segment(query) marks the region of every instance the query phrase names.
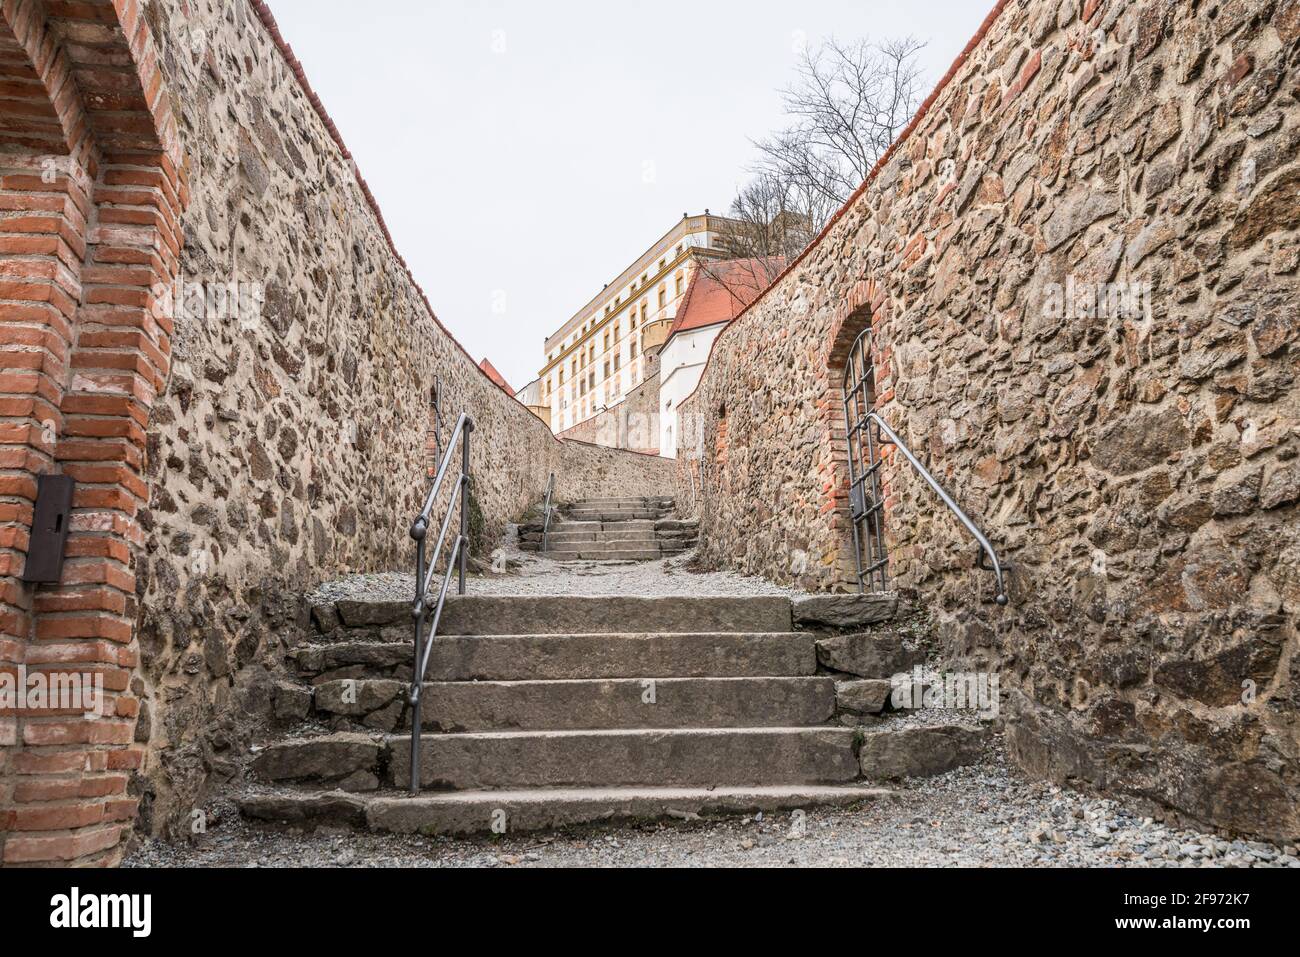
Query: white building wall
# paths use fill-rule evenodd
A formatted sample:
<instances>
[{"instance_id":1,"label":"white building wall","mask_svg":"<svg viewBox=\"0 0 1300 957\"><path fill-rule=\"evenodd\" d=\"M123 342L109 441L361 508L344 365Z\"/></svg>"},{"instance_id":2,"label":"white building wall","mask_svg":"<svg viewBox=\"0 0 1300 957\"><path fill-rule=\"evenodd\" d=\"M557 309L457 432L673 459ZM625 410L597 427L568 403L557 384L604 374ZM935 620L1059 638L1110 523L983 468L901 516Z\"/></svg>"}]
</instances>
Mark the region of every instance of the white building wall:
<instances>
[{"instance_id":1,"label":"white building wall","mask_svg":"<svg viewBox=\"0 0 1300 957\"><path fill-rule=\"evenodd\" d=\"M546 341L547 364L542 373L542 403L551 406L553 431L564 431L619 403L645 379L645 362L640 349L641 330L648 323L675 318L682 297L698 265L690 255L691 249L714 246L717 237L702 226L685 232L671 231L597 298ZM610 349L604 347L604 333L611 331ZM636 358L632 356L631 343L637 341ZM702 225L708 217L696 217L692 219ZM605 376L605 363L610 363L610 374ZM664 306L660 306L662 289Z\"/></svg>"},{"instance_id":2,"label":"white building wall","mask_svg":"<svg viewBox=\"0 0 1300 957\"><path fill-rule=\"evenodd\" d=\"M714 341L725 327L725 323L675 334L666 344L661 356L660 379L660 448L662 457L677 458L678 443L683 435L683 424L679 421L677 413L680 404L694 392L700 381ZM686 434L688 441L696 441L700 437L688 428Z\"/></svg>"}]
</instances>

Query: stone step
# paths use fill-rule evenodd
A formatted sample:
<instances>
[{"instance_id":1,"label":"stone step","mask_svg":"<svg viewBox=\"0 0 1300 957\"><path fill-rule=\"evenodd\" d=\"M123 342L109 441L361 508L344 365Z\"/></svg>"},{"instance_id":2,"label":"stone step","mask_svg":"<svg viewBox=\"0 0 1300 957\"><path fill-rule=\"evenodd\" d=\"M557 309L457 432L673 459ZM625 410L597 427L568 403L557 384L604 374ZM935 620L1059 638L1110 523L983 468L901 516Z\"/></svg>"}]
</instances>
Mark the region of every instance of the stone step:
<instances>
[{"instance_id":1,"label":"stone step","mask_svg":"<svg viewBox=\"0 0 1300 957\"><path fill-rule=\"evenodd\" d=\"M549 537L549 542L552 547L568 544L580 544L626 542L648 542L653 543L659 541L659 534L650 529L638 530L608 529L588 531L553 531Z\"/></svg>"},{"instance_id":2,"label":"stone step","mask_svg":"<svg viewBox=\"0 0 1300 957\"><path fill-rule=\"evenodd\" d=\"M614 508L638 508L671 509L675 506L672 499L640 498L607 498L605 499L588 499L565 504L559 507L565 509L589 509L600 510Z\"/></svg>"},{"instance_id":3,"label":"stone step","mask_svg":"<svg viewBox=\"0 0 1300 957\"><path fill-rule=\"evenodd\" d=\"M562 562L585 561L608 561L641 562L660 560L665 555L657 548L629 548L603 547L595 543L590 547L579 550L551 551L546 553L556 560Z\"/></svg>"},{"instance_id":4,"label":"stone step","mask_svg":"<svg viewBox=\"0 0 1300 957\"><path fill-rule=\"evenodd\" d=\"M819 726L831 720L835 710L835 681L825 677L762 677L754 678L684 678L556 680L497 682L434 682L423 685L422 724L426 729L449 733L520 730L571 730L709 727L718 728ZM362 719L397 705L404 713L407 683L394 680L342 680L320 684L315 690L316 713ZM390 729L397 723L397 714L381 717ZM410 714L405 712L401 726L410 728Z\"/></svg>"},{"instance_id":5,"label":"stone step","mask_svg":"<svg viewBox=\"0 0 1300 957\"><path fill-rule=\"evenodd\" d=\"M640 509L624 509L614 510L570 510L563 513L565 518L572 521L624 522L636 520L645 521L654 521L662 518L667 514L662 510Z\"/></svg>"},{"instance_id":6,"label":"stone step","mask_svg":"<svg viewBox=\"0 0 1300 957\"><path fill-rule=\"evenodd\" d=\"M552 538L557 534L574 533L599 533L603 531L614 532L636 532L655 533L658 522L652 520L634 520L630 521L605 523L598 521L571 522L567 521L556 522L551 525L550 534ZM541 530L539 527L535 532L527 532L528 537L536 536L540 538Z\"/></svg>"},{"instance_id":7,"label":"stone step","mask_svg":"<svg viewBox=\"0 0 1300 957\"><path fill-rule=\"evenodd\" d=\"M438 636L431 656L428 678L435 681L491 681L583 679L592 678L790 677L814 675L817 669L815 635L776 631L763 633L555 634L549 635ZM396 670L409 675L413 660L412 644L346 643L302 647L295 652L299 671L304 677L393 677Z\"/></svg>"},{"instance_id":8,"label":"stone step","mask_svg":"<svg viewBox=\"0 0 1300 957\"><path fill-rule=\"evenodd\" d=\"M892 594L861 595L820 595L795 598L746 596L707 598L670 598L542 596L449 596L440 630L442 634L607 634L625 630L640 632L792 631L792 624L811 629L832 629L845 632L876 628L896 618L899 598ZM318 626L323 639L343 642L408 642L411 638L411 605L406 601L342 600L313 608L314 620L331 619L335 624ZM667 555L686 549L689 543L660 542L658 552ZM898 642L898 635L883 633L869 637L873 641ZM832 663L832 649L827 646L828 665L836 670L858 671ZM858 635L840 635L840 643L864 640Z\"/></svg>"},{"instance_id":9,"label":"stone step","mask_svg":"<svg viewBox=\"0 0 1300 957\"><path fill-rule=\"evenodd\" d=\"M859 776L855 729L823 727L632 729L567 731L523 731L425 735L421 739L421 786L436 790L472 790L488 788L670 786L685 787L848 783ZM318 737L290 738L269 746L255 756L250 769L255 780L270 783L294 782L314 786L337 786L349 791L373 791L382 783L404 788L410 780L410 735L379 737L347 733Z\"/></svg>"},{"instance_id":10,"label":"stone step","mask_svg":"<svg viewBox=\"0 0 1300 957\"><path fill-rule=\"evenodd\" d=\"M489 596L451 596L447 601L439 631L441 635L610 634L628 630L639 633L792 632L791 602L787 598L759 596L693 598L689 597ZM404 614L409 615L409 607L402 603Z\"/></svg>"},{"instance_id":11,"label":"stone step","mask_svg":"<svg viewBox=\"0 0 1300 957\"><path fill-rule=\"evenodd\" d=\"M363 796L339 792L295 792L253 795L239 801L241 813L250 820L306 827L342 825L400 834L459 835L494 832L525 833L588 824L611 824L637 821L684 820L727 814L772 813L823 806L849 806L893 797L892 791L855 785L841 786L789 785L704 788L619 788L488 790L425 794L415 797L389 792Z\"/></svg>"},{"instance_id":12,"label":"stone step","mask_svg":"<svg viewBox=\"0 0 1300 957\"><path fill-rule=\"evenodd\" d=\"M488 788L667 786L684 787L847 783L859 775L854 728L809 728L655 729L580 731L531 731L430 735L421 738L421 785L436 790L470 790ZM409 738L390 738L386 782L399 787L409 782Z\"/></svg>"}]
</instances>

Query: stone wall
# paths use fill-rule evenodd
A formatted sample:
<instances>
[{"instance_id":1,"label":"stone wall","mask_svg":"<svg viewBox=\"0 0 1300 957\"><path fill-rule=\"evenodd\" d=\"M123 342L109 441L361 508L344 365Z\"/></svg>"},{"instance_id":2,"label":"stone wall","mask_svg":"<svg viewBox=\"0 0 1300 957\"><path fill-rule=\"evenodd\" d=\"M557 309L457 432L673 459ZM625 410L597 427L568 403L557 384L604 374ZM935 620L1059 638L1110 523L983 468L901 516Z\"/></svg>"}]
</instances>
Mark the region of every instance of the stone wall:
<instances>
[{"instance_id":1,"label":"stone wall","mask_svg":"<svg viewBox=\"0 0 1300 957\"><path fill-rule=\"evenodd\" d=\"M1014 758L1039 775L1135 794L1207 824L1276 838L1300 835L1300 666L1295 619L1300 606L1300 329L1295 305L1300 294L1300 3L1295 0L1008 0L998 8L912 126L815 246L719 340L698 391L682 408L700 421L699 455L679 461L679 502L696 482L705 561L824 591L854 587L841 388L846 349L861 330L872 327L878 407L1014 564L1011 607L993 606L991 576L974 568L974 543L898 456L887 459L885 499L893 584L934 609L949 660L998 668L1013 688L1008 738Z\"/></svg>"}]
</instances>

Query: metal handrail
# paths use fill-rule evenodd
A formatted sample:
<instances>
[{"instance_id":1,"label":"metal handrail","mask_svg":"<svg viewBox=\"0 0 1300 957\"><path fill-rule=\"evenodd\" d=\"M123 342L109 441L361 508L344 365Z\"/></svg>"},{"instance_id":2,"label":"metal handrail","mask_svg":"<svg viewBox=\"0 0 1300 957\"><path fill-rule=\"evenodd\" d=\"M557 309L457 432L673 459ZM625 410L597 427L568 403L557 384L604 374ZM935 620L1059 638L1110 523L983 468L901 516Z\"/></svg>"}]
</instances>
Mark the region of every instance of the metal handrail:
<instances>
[{"instance_id":1,"label":"metal handrail","mask_svg":"<svg viewBox=\"0 0 1300 957\"><path fill-rule=\"evenodd\" d=\"M545 503L544 522L542 540L542 551L545 552L549 550L549 528L551 523L553 512L552 500L555 484L555 473L551 472L549 478L545 498Z\"/></svg>"},{"instance_id":2,"label":"metal handrail","mask_svg":"<svg viewBox=\"0 0 1300 957\"><path fill-rule=\"evenodd\" d=\"M993 572L996 578L998 593L995 600L998 605L1005 606L1009 603L1004 582L1003 567L993 547L987 538L904 442L883 420L875 411L868 413L866 418L875 423L886 438L887 443L895 446L969 531L979 544L981 551L977 559L977 565L980 569ZM986 554L991 562L991 567L984 564L983 559Z\"/></svg>"},{"instance_id":3,"label":"metal handrail","mask_svg":"<svg viewBox=\"0 0 1300 957\"><path fill-rule=\"evenodd\" d=\"M417 542L415 599L412 611L414 622L414 666L409 701L412 708L411 763L410 794L418 795L420 787L420 754L422 687L453 573L458 570L458 593L464 596L466 589L466 574L469 545L470 437L474 429L473 419L462 412L452 432L424 506L411 528L411 537ZM438 538L431 557L427 551L427 535L433 510L449 469L458 438L461 439L462 471L442 522ZM432 586L438 557L443 551L451 525L457 492L460 498L460 529L448 557L448 564L430 620L430 606L427 599ZM426 633L426 620L430 623Z\"/></svg>"}]
</instances>

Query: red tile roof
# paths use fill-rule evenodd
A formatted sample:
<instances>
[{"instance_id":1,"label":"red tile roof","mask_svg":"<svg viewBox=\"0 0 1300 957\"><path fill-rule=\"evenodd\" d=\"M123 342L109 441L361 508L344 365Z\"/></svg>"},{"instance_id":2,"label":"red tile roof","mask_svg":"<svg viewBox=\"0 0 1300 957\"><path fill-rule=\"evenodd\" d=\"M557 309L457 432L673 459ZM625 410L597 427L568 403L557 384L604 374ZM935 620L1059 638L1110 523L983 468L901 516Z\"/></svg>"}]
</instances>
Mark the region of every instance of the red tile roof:
<instances>
[{"instance_id":1,"label":"red tile roof","mask_svg":"<svg viewBox=\"0 0 1300 957\"><path fill-rule=\"evenodd\" d=\"M758 297L785 268L785 259L781 257L765 257L706 262L702 263L695 273L682 301L668 338L683 332L729 322L737 317L752 301Z\"/></svg>"},{"instance_id":2,"label":"red tile roof","mask_svg":"<svg viewBox=\"0 0 1300 957\"><path fill-rule=\"evenodd\" d=\"M491 363L486 357L479 364L479 368L498 386L513 397L515 393L508 383L501 374Z\"/></svg>"}]
</instances>

